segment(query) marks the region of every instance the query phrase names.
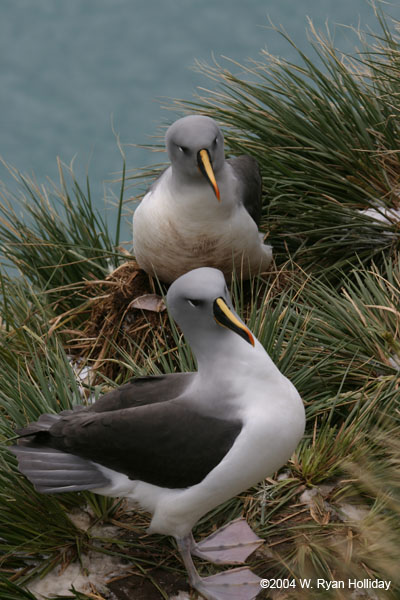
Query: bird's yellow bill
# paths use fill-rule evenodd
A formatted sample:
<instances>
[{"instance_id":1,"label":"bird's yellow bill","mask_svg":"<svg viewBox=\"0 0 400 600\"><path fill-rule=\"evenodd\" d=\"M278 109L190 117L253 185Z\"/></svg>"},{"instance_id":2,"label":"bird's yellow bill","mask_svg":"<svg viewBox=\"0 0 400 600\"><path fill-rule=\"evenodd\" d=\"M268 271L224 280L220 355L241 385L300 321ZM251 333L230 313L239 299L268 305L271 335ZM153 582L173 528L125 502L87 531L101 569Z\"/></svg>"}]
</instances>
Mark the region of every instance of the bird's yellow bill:
<instances>
[{"instance_id":1,"label":"bird's yellow bill","mask_svg":"<svg viewBox=\"0 0 400 600\"><path fill-rule=\"evenodd\" d=\"M239 335L254 347L255 345L255 341L253 336L249 329L234 315L222 297L218 297L214 302L213 310L214 314L214 317L218 324L230 329Z\"/></svg>"},{"instance_id":2,"label":"bird's yellow bill","mask_svg":"<svg viewBox=\"0 0 400 600\"><path fill-rule=\"evenodd\" d=\"M201 149L198 153L197 158L198 165L201 172L206 178L209 182L213 189L218 201L220 201L220 194L218 186L216 181L215 176L211 163L209 152L205 149Z\"/></svg>"}]
</instances>

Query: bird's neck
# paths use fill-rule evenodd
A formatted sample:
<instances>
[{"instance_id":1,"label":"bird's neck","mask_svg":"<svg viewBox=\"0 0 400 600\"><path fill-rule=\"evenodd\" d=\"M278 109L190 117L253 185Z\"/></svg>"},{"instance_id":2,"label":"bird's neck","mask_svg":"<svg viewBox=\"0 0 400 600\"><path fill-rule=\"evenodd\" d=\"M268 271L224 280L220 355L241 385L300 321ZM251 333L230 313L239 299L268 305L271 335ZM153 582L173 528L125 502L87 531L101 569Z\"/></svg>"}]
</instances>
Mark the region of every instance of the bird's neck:
<instances>
[{"instance_id":1,"label":"bird's neck","mask_svg":"<svg viewBox=\"0 0 400 600\"><path fill-rule=\"evenodd\" d=\"M256 339L256 345L253 347L235 333L227 332L227 340L223 335L217 342L213 340L212 349L205 339L199 346L197 338L196 348L192 347L195 352L198 367L199 379L205 387L209 381L222 381L226 380L227 384L231 378L232 372L237 373L245 373L247 377L255 377L259 378L275 372L276 367L260 343Z\"/></svg>"},{"instance_id":2,"label":"bird's neck","mask_svg":"<svg viewBox=\"0 0 400 600\"><path fill-rule=\"evenodd\" d=\"M182 210L198 210L203 213L208 209L217 212L228 212L232 209L234 194L232 189L232 183L227 175L226 169L226 165L216 173L216 178L220 193L220 201L218 201L211 186L199 171L198 176L188 175L171 167L169 182L170 200Z\"/></svg>"}]
</instances>

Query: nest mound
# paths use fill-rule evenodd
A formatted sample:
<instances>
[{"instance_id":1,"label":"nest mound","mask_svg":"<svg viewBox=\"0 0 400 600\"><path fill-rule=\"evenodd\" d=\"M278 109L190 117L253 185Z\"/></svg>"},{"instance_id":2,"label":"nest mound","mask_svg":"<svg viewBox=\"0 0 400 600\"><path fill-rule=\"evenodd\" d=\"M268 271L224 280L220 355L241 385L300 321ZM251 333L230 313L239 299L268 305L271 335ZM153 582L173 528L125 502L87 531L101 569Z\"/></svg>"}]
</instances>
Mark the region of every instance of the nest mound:
<instances>
[{"instance_id":1,"label":"nest mound","mask_svg":"<svg viewBox=\"0 0 400 600\"><path fill-rule=\"evenodd\" d=\"M121 362L115 360L115 348L127 352L140 367L146 355L151 352L152 336L158 332L159 339L164 345L166 339L171 338L171 329L165 307L160 295L166 293L166 287L159 284L157 289L154 280L139 267L133 259L122 264L103 280L85 282L83 293L87 300L84 306L78 310L81 318L84 312L85 318L78 328L63 331L68 337L66 344L67 352L82 361L88 362L92 371L100 372L114 381L121 375ZM140 300L143 296L149 299L151 308L142 309Z\"/></svg>"}]
</instances>

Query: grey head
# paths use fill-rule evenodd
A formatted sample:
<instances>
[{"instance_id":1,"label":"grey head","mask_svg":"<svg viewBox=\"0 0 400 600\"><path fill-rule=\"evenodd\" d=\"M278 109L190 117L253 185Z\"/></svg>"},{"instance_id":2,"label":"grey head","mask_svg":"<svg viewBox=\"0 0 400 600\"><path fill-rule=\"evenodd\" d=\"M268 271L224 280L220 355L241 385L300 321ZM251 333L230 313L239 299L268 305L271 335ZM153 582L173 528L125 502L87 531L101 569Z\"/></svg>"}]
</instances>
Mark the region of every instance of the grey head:
<instances>
[{"instance_id":1,"label":"grey head","mask_svg":"<svg viewBox=\"0 0 400 600\"><path fill-rule=\"evenodd\" d=\"M209 267L202 267L188 272L175 280L169 289L166 298L168 308L175 321L179 324L197 357L199 352L205 352L212 353L212 346L221 342L227 344L238 336L253 346L256 345L252 334L241 320L234 310L223 274L220 270Z\"/></svg>"},{"instance_id":2,"label":"grey head","mask_svg":"<svg viewBox=\"0 0 400 600\"><path fill-rule=\"evenodd\" d=\"M182 179L190 179L201 182L204 177L212 187L219 200L219 192L216 180L225 163L224 150L224 138L221 130L215 121L210 117L198 115L189 115L174 122L167 130L165 141L173 172Z\"/></svg>"}]
</instances>

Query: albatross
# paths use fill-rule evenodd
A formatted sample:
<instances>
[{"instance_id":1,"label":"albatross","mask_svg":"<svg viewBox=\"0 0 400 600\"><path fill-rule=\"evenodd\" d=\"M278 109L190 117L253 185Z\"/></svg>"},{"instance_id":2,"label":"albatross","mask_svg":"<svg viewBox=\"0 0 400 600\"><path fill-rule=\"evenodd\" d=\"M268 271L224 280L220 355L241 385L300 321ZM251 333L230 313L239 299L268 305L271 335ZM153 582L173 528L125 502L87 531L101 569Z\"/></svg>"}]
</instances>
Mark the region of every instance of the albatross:
<instances>
[{"instance_id":1,"label":"albatross","mask_svg":"<svg viewBox=\"0 0 400 600\"><path fill-rule=\"evenodd\" d=\"M133 242L135 258L142 269L166 283L170 283L183 274L195 268L208 266L220 269L229 280L233 270L243 279L267 270L272 260L272 247L263 243L263 236L258 230L261 216L262 182L257 161L248 154L225 160L223 134L216 122L210 117L198 115L189 115L174 122L167 131L165 141L168 154L171 164L155 181L133 214Z\"/></svg>"},{"instance_id":2,"label":"albatross","mask_svg":"<svg viewBox=\"0 0 400 600\"><path fill-rule=\"evenodd\" d=\"M20 471L30 480L38 491L46 494L89 489L99 494L130 498L153 515L148 531L174 536L192 586L208 600L252 600L260 589L260 578L244 565L202 578L194 566L193 556L219 564L241 564L262 542L243 519L232 521L197 544L191 532L197 521L210 510L273 474L290 458L304 432L305 420L303 403L295 387L278 369L263 347L234 310L222 272L213 268L198 268L180 277L170 286L166 298L170 314L179 325L196 358L198 371L139 378L106 394L90 407L80 407L57 414L44 414L35 422L18 431L18 444L10 447L18 459Z\"/></svg>"}]
</instances>

